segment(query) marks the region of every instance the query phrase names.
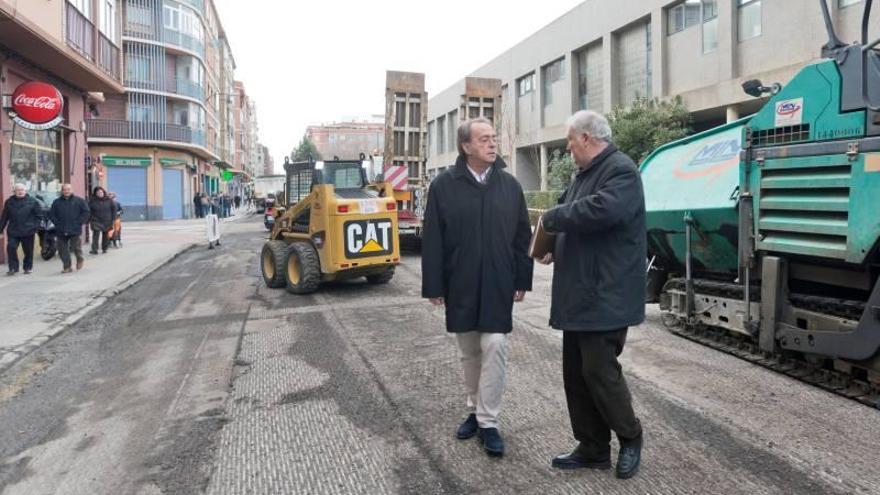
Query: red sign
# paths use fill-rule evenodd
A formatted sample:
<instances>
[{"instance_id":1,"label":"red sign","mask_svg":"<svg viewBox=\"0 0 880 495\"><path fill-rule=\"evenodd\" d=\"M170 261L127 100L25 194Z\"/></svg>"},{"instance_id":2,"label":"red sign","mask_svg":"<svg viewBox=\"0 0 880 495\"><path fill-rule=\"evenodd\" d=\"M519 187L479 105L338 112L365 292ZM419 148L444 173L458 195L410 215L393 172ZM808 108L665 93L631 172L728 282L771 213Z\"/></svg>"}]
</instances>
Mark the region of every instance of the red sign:
<instances>
[{"instance_id":1,"label":"red sign","mask_svg":"<svg viewBox=\"0 0 880 495\"><path fill-rule=\"evenodd\" d=\"M12 118L18 124L29 129L40 130L52 128L58 125L63 118L61 114L63 107L63 98L58 89L51 85L46 83L31 81L18 86L12 96Z\"/></svg>"}]
</instances>

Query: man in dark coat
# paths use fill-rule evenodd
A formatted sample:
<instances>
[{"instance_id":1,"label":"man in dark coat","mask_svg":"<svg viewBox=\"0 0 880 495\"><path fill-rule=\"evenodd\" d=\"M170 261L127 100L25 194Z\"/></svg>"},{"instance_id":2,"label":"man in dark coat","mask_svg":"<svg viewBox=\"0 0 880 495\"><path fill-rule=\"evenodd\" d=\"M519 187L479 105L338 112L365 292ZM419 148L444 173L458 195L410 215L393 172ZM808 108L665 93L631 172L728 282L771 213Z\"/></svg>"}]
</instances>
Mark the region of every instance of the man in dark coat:
<instances>
[{"instance_id":1,"label":"man in dark coat","mask_svg":"<svg viewBox=\"0 0 880 495\"><path fill-rule=\"evenodd\" d=\"M563 374L568 408L574 436L580 443L574 451L554 458L551 465L558 468L610 468L610 431L615 431L621 446L616 471L618 478L629 478L636 474L641 459L642 428L632 409L631 396L617 359L624 347L628 327L640 324L644 319L644 299L646 268L646 237L644 196L639 172L632 160L611 144L611 131L606 119L598 113L582 110L568 120L568 148L578 168L575 178L556 206L542 216L541 222L547 232L556 234L554 251L538 261L546 264L554 261L550 326L563 331Z\"/></svg>"},{"instance_id":2,"label":"man in dark coat","mask_svg":"<svg viewBox=\"0 0 880 495\"><path fill-rule=\"evenodd\" d=\"M21 246L24 253L23 266L23 274L30 274L33 266L34 238L39 226L40 220L43 215L43 208L37 200L29 195L26 188L23 184L15 184L14 189L14 195L7 199L0 215L0 235L5 229L7 236L7 256L8 270L7 275L15 275L19 270L18 247Z\"/></svg>"},{"instance_id":3,"label":"man in dark coat","mask_svg":"<svg viewBox=\"0 0 880 495\"><path fill-rule=\"evenodd\" d=\"M89 220L90 212L85 200L74 195L70 184L62 184L62 195L54 201L50 209L49 218L55 226L59 243L58 248L59 256L63 264L63 273L71 273L71 261L70 254L72 250L77 259L76 270L83 269L84 261L81 244L81 237L83 225Z\"/></svg>"},{"instance_id":4,"label":"man in dark coat","mask_svg":"<svg viewBox=\"0 0 880 495\"><path fill-rule=\"evenodd\" d=\"M115 202L107 195L106 190L102 187L98 186L93 189L92 197L89 203L90 216L89 223L92 230L92 242L90 254L98 254L98 248L99 238L102 253L107 253L109 242L108 232L113 226L116 216L117 211Z\"/></svg>"},{"instance_id":5,"label":"man in dark coat","mask_svg":"<svg viewBox=\"0 0 880 495\"><path fill-rule=\"evenodd\" d=\"M457 438L466 439L478 434L489 455L500 456L504 451L504 443L498 431L498 420L506 376L508 336L512 329L512 309L514 301L522 301L526 291L531 290L533 264L527 253L531 230L524 196L520 185L514 177L503 170L506 166L496 153L496 137L492 123L484 118L464 122L458 129L459 156L454 167L442 173L431 182L424 222L422 265L422 295L436 305L446 305L446 330L455 334L462 356L468 407L472 412L457 430Z\"/></svg>"}]
</instances>

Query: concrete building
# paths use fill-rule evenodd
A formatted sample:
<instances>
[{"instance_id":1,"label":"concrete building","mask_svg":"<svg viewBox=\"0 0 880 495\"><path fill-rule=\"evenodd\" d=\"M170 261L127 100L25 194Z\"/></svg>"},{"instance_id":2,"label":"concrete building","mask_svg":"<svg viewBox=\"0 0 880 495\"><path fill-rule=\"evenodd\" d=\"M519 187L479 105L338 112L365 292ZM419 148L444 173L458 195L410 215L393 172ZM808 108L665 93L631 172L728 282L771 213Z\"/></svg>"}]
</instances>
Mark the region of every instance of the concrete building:
<instances>
[{"instance_id":1,"label":"concrete building","mask_svg":"<svg viewBox=\"0 0 880 495\"><path fill-rule=\"evenodd\" d=\"M88 107L104 98L122 92L119 20L117 1L78 0L45 2L17 0L0 0L0 135L0 204L10 196L15 183L25 183L31 195L41 198L48 205L57 197L62 183L71 183L75 194L84 196L91 185L86 156L84 120ZM13 104L11 96L20 85L32 81L48 83L58 89L63 100L62 120L59 126L46 130L31 130L15 124L8 113ZM0 234L0 263L5 262L5 237Z\"/></svg>"},{"instance_id":2,"label":"concrete building","mask_svg":"<svg viewBox=\"0 0 880 495\"><path fill-rule=\"evenodd\" d=\"M368 119L329 123L307 127L306 135L315 145L321 156L328 159L337 156L341 159L357 159L361 153L368 155L375 153L382 153L384 149L384 140L385 126L383 116L374 116Z\"/></svg>"},{"instance_id":3,"label":"concrete building","mask_svg":"<svg viewBox=\"0 0 880 495\"><path fill-rule=\"evenodd\" d=\"M385 166L407 166L409 171L408 178L417 180L425 177L425 167L427 132L427 113L424 108L429 100L425 88L425 75L421 73L386 71L386 84L385 135L383 161Z\"/></svg>"},{"instance_id":4,"label":"concrete building","mask_svg":"<svg viewBox=\"0 0 880 495\"><path fill-rule=\"evenodd\" d=\"M703 129L753 113L766 101L745 95L740 86L747 79L786 83L803 65L817 59L827 36L818 3L809 0L649 0L620 2L616 0L587 0L467 76L500 80L500 118L497 123L501 153L526 190L547 189L549 155L553 149L565 146L564 122L571 113L584 108L608 113L614 106L630 104L637 97L669 98L680 95L691 112L695 129ZM432 176L455 161L454 129L465 117L460 111L469 78L465 78L430 99L428 117L429 124L428 173ZM862 0L829 0L835 28L843 41L859 39Z\"/></svg>"},{"instance_id":5,"label":"concrete building","mask_svg":"<svg viewBox=\"0 0 880 495\"><path fill-rule=\"evenodd\" d=\"M117 193L124 207L126 220L149 220L187 218L193 215L193 196L197 191L209 194L228 190L229 186L220 179L225 170L235 171L233 144L234 130L230 123L235 94L233 85L235 64L213 0L119 0L122 16L123 68L125 95L108 96L104 102L93 107L88 122L88 153L98 172L100 183Z\"/></svg>"},{"instance_id":6,"label":"concrete building","mask_svg":"<svg viewBox=\"0 0 880 495\"><path fill-rule=\"evenodd\" d=\"M274 159L271 155L269 149L264 145L260 145L261 151L260 155L262 159L262 168L258 171L258 175L276 175Z\"/></svg>"}]
</instances>

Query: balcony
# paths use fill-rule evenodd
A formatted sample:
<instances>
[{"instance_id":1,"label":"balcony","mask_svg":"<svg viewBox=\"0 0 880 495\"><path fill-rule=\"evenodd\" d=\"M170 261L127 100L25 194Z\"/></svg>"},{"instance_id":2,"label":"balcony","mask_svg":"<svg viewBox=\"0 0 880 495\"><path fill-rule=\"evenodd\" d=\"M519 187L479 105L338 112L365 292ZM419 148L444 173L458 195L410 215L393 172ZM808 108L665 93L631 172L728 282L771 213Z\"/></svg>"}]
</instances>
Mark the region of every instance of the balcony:
<instances>
[{"instance_id":1,"label":"balcony","mask_svg":"<svg viewBox=\"0 0 880 495\"><path fill-rule=\"evenodd\" d=\"M192 98L204 104L204 88L199 84L191 81L185 78L179 78L172 76L168 76L163 85L159 80L149 79L142 79L126 78L125 82L125 86L129 88L177 94Z\"/></svg>"},{"instance_id":2,"label":"balcony","mask_svg":"<svg viewBox=\"0 0 880 495\"><path fill-rule=\"evenodd\" d=\"M66 5L66 38L67 44L92 63L96 63L99 68L106 74L117 81L121 80L119 49L108 37L96 30L95 25L76 8L69 1ZM96 42L95 37L96 33L98 37Z\"/></svg>"},{"instance_id":3,"label":"balcony","mask_svg":"<svg viewBox=\"0 0 880 495\"><path fill-rule=\"evenodd\" d=\"M204 0L178 0L182 3L190 6L198 12L204 16Z\"/></svg>"},{"instance_id":4,"label":"balcony","mask_svg":"<svg viewBox=\"0 0 880 495\"><path fill-rule=\"evenodd\" d=\"M163 43L174 45L197 54L204 60L205 55L205 50L204 43L191 36L175 30L164 28L163 31Z\"/></svg>"},{"instance_id":5,"label":"balcony","mask_svg":"<svg viewBox=\"0 0 880 495\"><path fill-rule=\"evenodd\" d=\"M140 122L124 120L94 119L87 119L87 134L89 138L119 139L153 141L163 141L183 143L205 147L205 132L185 126L147 122Z\"/></svg>"}]
</instances>

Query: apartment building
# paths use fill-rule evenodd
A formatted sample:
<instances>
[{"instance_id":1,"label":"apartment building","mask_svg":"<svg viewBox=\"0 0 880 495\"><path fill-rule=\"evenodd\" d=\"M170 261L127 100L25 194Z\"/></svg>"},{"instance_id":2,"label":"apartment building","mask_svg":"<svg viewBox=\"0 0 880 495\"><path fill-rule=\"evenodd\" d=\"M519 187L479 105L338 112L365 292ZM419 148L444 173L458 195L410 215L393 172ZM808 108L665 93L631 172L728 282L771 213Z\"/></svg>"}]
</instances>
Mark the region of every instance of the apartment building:
<instances>
[{"instance_id":1,"label":"apartment building","mask_svg":"<svg viewBox=\"0 0 880 495\"><path fill-rule=\"evenodd\" d=\"M261 149L262 163L262 169L258 173L258 175L276 175L274 159L271 155L268 148L264 145L260 145Z\"/></svg>"},{"instance_id":2,"label":"apartment building","mask_svg":"<svg viewBox=\"0 0 880 495\"><path fill-rule=\"evenodd\" d=\"M237 146L237 131L233 121L239 95L234 80L235 62L213 0L120 0L124 94L108 96L103 103L94 105L87 120L89 157L99 171L101 183L116 193L123 205L127 221L189 218L193 215L192 198L195 193L233 192L251 179L236 160ZM222 179L227 170L236 178L230 182Z\"/></svg>"},{"instance_id":3,"label":"apartment building","mask_svg":"<svg viewBox=\"0 0 880 495\"><path fill-rule=\"evenodd\" d=\"M434 175L454 162L456 153L451 132L466 116L460 110L469 77L500 79L498 132L501 153L526 190L547 189L548 161L552 151L565 146L565 119L580 108L608 112L617 105L629 105L636 97L669 98L680 95L692 114L695 129L705 129L755 112L765 101L748 96L740 89L743 81L754 79L785 84L801 67L817 59L827 36L818 2L798 0L587 0L429 100L428 111L429 142L427 167L429 175ZM859 39L863 0L828 0L833 21L843 40ZM880 32L880 26L872 26L872 33Z\"/></svg>"},{"instance_id":4,"label":"apartment building","mask_svg":"<svg viewBox=\"0 0 880 495\"><path fill-rule=\"evenodd\" d=\"M17 183L25 184L31 194L50 204L58 194L62 183L71 183L76 194L83 197L92 183L86 157L85 116L90 106L110 95L122 93L121 60L118 1L112 0L60 0L36 2L31 0L0 0L0 104L3 108L0 112L0 203L12 195L12 186ZM29 82L47 83L56 89L63 103L57 124L48 129L29 129L16 122L10 114L16 89ZM5 237L0 234L0 262L5 262Z\"/></svg>"},{"instance_id":5,"label":"apartment building","mask_svg":"<svg viewBox=\"0 0 880 495\"><path fill-rule=\"evenodd\" d=\"M357 159L362 152L366 155L381 154L384 149L384 138L385 128L383 116L374 116L370 118L321 124L307 127L306 135L314 144L321 156L327 159L337 156L341 159Z\"/></svg>"}]
</instances>

